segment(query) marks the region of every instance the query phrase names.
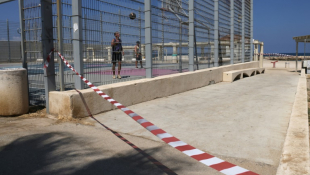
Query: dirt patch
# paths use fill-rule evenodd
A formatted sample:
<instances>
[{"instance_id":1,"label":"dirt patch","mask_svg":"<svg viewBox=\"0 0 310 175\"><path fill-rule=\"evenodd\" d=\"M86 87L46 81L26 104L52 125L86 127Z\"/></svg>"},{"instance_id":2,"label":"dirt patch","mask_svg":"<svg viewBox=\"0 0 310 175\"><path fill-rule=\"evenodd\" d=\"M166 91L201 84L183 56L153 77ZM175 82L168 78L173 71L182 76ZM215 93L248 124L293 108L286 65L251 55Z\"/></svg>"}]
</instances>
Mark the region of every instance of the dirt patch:
<instances>
[{"instance_id":1,"label":"dirt patch","mask_svg":"<svg viewBox=\"0 0 310 175\"><path fill-rule=\"evenodd\" d=\"M57 120L55 124L57 124L67 122L78 124L84 125L88 125L93 126L95 125L95 121L91 122L93 121L87 121L84 119L77 118L77 119L75 118L64 116L59 115L57 118Z\"/></svg>"},{"instance_id":2,"label":"dirt patch","mask_svg":"<svg viewBox=\"0 0 310 175\"><path fill-rule=\"evenodd\" d=\"M33 106L35 107L30 107L29 110L28 114L25 114L18 117L25 118L45 118L46 116L46 109L45 107L37 106Z\"/></svg>"}]
</instances>

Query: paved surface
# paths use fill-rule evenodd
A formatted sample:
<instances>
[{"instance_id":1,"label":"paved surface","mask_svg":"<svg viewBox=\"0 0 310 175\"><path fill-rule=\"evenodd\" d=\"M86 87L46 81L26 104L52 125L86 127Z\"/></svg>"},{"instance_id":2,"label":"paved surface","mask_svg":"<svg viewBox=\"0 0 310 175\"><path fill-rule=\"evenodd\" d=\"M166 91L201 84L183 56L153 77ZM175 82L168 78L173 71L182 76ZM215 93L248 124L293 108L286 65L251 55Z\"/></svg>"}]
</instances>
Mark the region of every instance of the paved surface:
<instances>
[{"instance_id":1,"label":"paved surface","mask_svg":"<svg viewBox=\"0 0 310 175\"><path fill-rule=\"evenodd\" d=\"M289 72L282 70L267 70L266 74L244 79L231 83L220 83L179 94L131 106L129 108L168 132L182 140L202 150L255 172L268 175L275 174L279 161L298 81L298 73ZM0 117L0 174L165 174L153 165L149 161L109 132L88 118L80 121L68 122L61 122L47 118L27 118L23 117L11 118ZM96 116L100 121L118 132L159 161L179 174L201 174L214 175L221 174L214 170L199 163L167 145L161 141L120 111L116 110Z\"/></svg>"}]
</instances>

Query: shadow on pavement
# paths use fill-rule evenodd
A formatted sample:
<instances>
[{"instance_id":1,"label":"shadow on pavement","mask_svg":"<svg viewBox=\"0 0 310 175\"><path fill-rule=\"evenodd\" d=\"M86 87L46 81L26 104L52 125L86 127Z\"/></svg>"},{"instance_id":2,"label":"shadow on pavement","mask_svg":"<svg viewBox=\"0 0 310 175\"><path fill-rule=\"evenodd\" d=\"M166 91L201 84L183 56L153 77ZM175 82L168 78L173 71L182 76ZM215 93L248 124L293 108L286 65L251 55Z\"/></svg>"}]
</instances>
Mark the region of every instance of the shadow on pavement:
<instances>
[{"instance_id":1,"label":"shadow on pavement","mask_svg":"<svg viewBox=\"0 0 310 175\"><path fill-rule=\"evenodd\" d=\"M161 175L159 174L166 174L152 164L140 154L134 150L116 154L102 146L102 149L90 149L89 145L68 133L53 132L53 133L36 134L22 137L11 142L11 143L0 148L0 175L6 175L33 174L37 175L58 174L74 174L78 175L91 174L102 174L107 175L124 174L128 175L151 174ZM165 159L173 162L177 162L178 166L190 166L190 164L167 156ZM144 149L144 151L151 155L156 152L161 151L160 146L153 149Z\"/></svg>"}]
</instances>

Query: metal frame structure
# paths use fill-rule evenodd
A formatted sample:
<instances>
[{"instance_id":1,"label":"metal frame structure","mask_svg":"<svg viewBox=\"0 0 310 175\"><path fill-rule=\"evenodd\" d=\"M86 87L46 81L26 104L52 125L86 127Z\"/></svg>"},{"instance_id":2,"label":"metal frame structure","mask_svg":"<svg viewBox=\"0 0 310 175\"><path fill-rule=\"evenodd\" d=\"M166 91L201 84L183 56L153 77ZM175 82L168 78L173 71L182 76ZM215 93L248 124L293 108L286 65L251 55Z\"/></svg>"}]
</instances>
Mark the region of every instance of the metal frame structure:
<instances>
[{"instance_id":1,"label":"metal frame structure","mask_svg":"<svg viewBox=\"0 0 310 175\"><path fill-rule=\"evenodd\" d=\"M123 2L103 0L99 1L91 0L82 3L82 0L31 0L27 1L19 0L20 8L21 40L23 67L28 69L29 74L34 75L28 82L35 83L36 87L31 87L31 94L37 88L42 88L41 80L43 70L40 66L51 46L46 47L46 40L52 40L55 46L70 62L74 62L75 69L82 75L99 85L141 78L151 78L155 76L207 68L217 66L225 65L229 58L229 64L236 64L242 54L242 61L252 61L252 53L249 59L245 59L246 41L250 37L246 35L245 27L250 25L251 45L253 34L253 0L205 0L128 0ZM52 90L64 90L73 88L82 89L86 87L80 79L64 67L62 62L58 60L58 62L50 63L51 67L46 71L45 94ZM111 50L110 43L113 32L117 30L121 33L125 52L125 60L122 71L131 74L133 78L118 80L105 80L106 77L111 75ZM145 67L141 70L135 70L130 62L134 48L133 43L139 41L143 59L145 56ZM46 30L46 23L41 24L36 22L48 19L54 31ZM52 12L43 11L42 3L50 3ZM136 20L130 20L127 15L132 12L138 13ZM134 73L144 71L144 75L135 77ZM174 59L174 55L178 55L177 62L169 61ZM39 35L49 31L49 35ZM153 52L157 50L157 58ZM52 19L47 15L52 13ZM45 102L48 106L48 96ZM39 77L40 81L33 79ZM155 73L162 70L161 74ZM166 58L163 57L166 50Z\"/></svg>"},{"instance_id":2,"label":"metal frame structure","mask_svg":"<svg viewBox=\"0 0 310 175\"><path fill-rule=\"evenodd\" d=\"M295 39L296 45L296 61L295 72L297 72L298 66L298 46L300 42L305 44L304 51L304 55L305 53L306 47L306 43L309 43L310 41L310 35L304 35L306 36L301 36L293 37L294 41Z\"/></svg>"}]
</instances>

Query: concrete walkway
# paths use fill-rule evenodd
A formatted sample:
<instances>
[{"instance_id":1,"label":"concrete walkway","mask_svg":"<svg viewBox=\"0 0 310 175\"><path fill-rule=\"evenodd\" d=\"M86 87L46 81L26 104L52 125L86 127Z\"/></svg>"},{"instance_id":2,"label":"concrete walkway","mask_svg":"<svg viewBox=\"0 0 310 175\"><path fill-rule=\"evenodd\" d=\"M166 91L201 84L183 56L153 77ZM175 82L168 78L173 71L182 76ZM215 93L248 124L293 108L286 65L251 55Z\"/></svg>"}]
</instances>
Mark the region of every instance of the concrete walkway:
<instances>
[{"instance_id":1,"label":"concrete walkway","mask_svg":"<svg viewBox=\"0 0 310 175\"><path fill-rule=\"evenodd\" d=\"M233 83L221 83L164 98L151 101L129 107L129 108L161 128L185 142L214 155L236 164L254 171L261 174L275 174L278 166L295 95L298 81L298 74L289 72L282 70L267 70L265 74L252 77L237 81ZM101 121L116 130L124 133L149 139L159 141L158 139L120 111L116 110L95 116Z\"/></svg>"},{"instance_id":2,"label":"concrete walkway","mask_svg":"<svg viewBox=\"0 0 310 175\"><path fill-rule=\"evenodd\" d=\"M211 154L260 174L271 175L275 174L278 166L298 81L298 73L290 72L283 70L267 70L265 74L243 79L232 83L220 83L179 94L131 106L129 108L181 140ZM136 151L89 118L78 121L62 123L48 118L6 118L0 117L0 174L109 174L121 174L131 175L153 174L165 174ZM190 175L219 175L220 173L190 158L162 142L118 109L100 115L96 115L97 119L109 127L119 132L129 140L178 174Z\"/></svg>"}]
</instances>

